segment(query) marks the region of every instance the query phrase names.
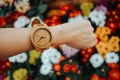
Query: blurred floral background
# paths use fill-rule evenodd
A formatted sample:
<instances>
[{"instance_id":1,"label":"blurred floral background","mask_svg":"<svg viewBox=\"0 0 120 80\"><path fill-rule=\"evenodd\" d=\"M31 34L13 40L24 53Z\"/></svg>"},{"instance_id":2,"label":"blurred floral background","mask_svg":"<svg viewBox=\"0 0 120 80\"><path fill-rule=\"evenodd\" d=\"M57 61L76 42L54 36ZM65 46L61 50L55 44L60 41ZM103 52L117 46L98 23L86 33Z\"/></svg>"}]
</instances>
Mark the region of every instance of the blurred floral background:
<instances>
[{"instance_id":1,"label":"blurred floral background","mask_svg":"<svg viewBox=\"0 0 120 80\"><path fill-rule=\"evenodd\" d=\"M93 47L87 49L81 50L72 48L64 44L62 45L51 46L50 49L39 52L35 50L33 50L19 54L4 60L0 60L0 80L120 80L120 0L0 0L0 28L31 28L31 23L34 19L38 19L42 22L48 24L48 26L52 27L63 23L75 21L82 20L86 19L90 21L95 30L94 31L97 37L98 41L98 43Z\"/></svg>"}]
</instances>

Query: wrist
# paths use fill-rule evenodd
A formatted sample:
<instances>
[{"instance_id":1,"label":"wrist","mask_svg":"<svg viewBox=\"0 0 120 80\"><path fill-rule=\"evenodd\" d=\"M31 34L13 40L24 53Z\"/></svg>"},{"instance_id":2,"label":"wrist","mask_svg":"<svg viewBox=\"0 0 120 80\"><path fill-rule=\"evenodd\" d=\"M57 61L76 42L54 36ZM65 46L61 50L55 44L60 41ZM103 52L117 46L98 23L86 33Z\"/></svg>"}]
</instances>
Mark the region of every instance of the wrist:
<instances>
[{"instance_id":1,"label":"wrist","mask_svg":"<svg viewBox=\"0 0 120 80\"><path fill-rule=\"evenodd\" d=\"M52 27L49 27L50 30L53 36L52 45L55 45L66 44L69 40L68 36L69 38L69 32L67 26L69 25L66 23L67 24L63 24ZM66 34L66 32L67 32L67 33Z\"/></svg>"},{"instance_id":2,"label":"wrist","mask_svg":"<svg viewBox=\"0 0 120 80\"><path fill-rule=\"evenodd\" d=\"M49 27L49 28L51 32L53 37L52 41L52 45L58 45L66 43L65 42L64 38L63 37L63 33L64 33L60 25L59 26L51 27Z\"/></svg>"}]
</instances>

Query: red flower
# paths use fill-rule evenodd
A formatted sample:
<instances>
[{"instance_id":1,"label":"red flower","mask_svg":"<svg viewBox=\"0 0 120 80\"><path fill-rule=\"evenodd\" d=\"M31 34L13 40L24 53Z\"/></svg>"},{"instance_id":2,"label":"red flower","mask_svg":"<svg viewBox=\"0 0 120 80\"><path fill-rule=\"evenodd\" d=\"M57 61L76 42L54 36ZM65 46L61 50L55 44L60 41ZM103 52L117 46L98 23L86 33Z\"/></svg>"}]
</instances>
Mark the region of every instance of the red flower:
<instances>
[{"instance_id":1,"label":"red flower","mask_svg":"<svg viewBox=\"0 0 120 80\"><path fill-rule=\"evenodd\" d=\"M51 19L49 18L45 18L44 21L47 25L49 22L51 22Z\"/></svg>"},{"instance_id":2,"label":"red flower","mask_svg":"<svg viewBox=\"0 0 120 80\"><path fill-rule=\"evenodd\" d=\"M91 80L100 80L99 76L97 75L99 74L94 74L91 76Z\"/></svg>"},{"instance_id":3,"label":"red flower","mask_svg":"<svg viewBox=\"0 0 120 80\"><path fill-rule=\"evenodd\" d=\"M0 20L0 27L6 27L7 25L6 18L5 17L1 17Z\"/></svg>"},{"instance_id":4,"label":"red flower","mask_svg":"<svg viewBox=\"0 0 120 80\"><path fill-rule=\"evenodd\" d=\"M70 72L71 69L71 65L69 64L65 64L63 67L63 71L66 73Z\"/></svg>"},{"instance_id":5,"label":"red flower","mask_svg":"<svg viewBox=\"0 0 120 80\"><path fill-rule=\"evenodd\" d=\"M60 16L64 16L68 13L67 12L66 10L60 10Z\"/></svg>"},{"instance_id":6,"label":"red flower","mask_svg":"<svg viewBox=\"0 0 120 80\"><path fill-rule=\"evenodd\" d=\"M60 16L54 15L50 18L53 20L60 21Z\"/></svg>"},{"instance_id":7,"label":"red flower","mask_svg":"<svg viewBox=\"0 0 120 80\"><path fill-rule=\"evenodd\" d=\"M15 19L16 21L19 16L23 16L25 14L18 12L11 12L13 13L9 13L7 16L8 22L10 23L14 23Z\"/></svg>"},{"instance_id":8,"label":"red flower","mask_svg":"<svg viewBox=\"0 0 120 80\"><path fill-rule=\"evenodd\" d=\"M57 21L53 22L49 22L47 25L51 27L54 26L61 24L61 22Z\"/></svg>"},{"instance_id":9,"label":"red flower","mask_svg":"<svg viewBox=\"0 0 120 80\"><path fill-rule=\"evenodd\" d=\"M117 27L119 30L120 28L120 22L119 20Z\"/></svg>"},{"instance_id":10,"label":"red flower","mask_svg":"<svg viewBox=\"0 0 120 80\"><path fill-rule=\"evenodd\" d=\"M106 26L110 28L111 32L111 33L115 33L115 32L117 28L117 22L113 21L108 21L110 22L107 22Z\"/></svg>"},{"instance_id":11,"label":"red flower","mask_svg":"<svg viewBox=\"0 0 120 80\"><path fill-rule=\"evenodd\" d=\"M65 16L67 14L68 10L73 10L73 6L69 5L64 5L60 7L60 16Z\"/></svg>"},{"instance_id":12,"label":"red flower","mask_svg":"<svg viewBox=\"0 0 120 80\"><path fill-rule=\"evenodd\" d=\"M119 80L120 78L120 72L118 70L114 69L113 69L109 71L109 75L112 80Z\"/></svg>"},{"instance_id":13,"label":"red flower","mask_svg":"<svg viewBox=\"0 0 120 80\"><path fill-rule=\"evenodd\" d=\"M106 78L99 78L99 80L106 80Z\"/></svg>"},{"instance_id":14,"label":"red flower","mask_svg":"<svg viewBox=\"0 0 120 80\"><path fill-rule=\"evenodd\" d=\"M44 22L49 26L53 26L61 24L60 19L60 17L56 15L53 16L45 19Z\"/></svg>"},{"instance_id":15,"label":"red flower","mask_svg":"<svg viewBox=\"0 0 120 80\"><path fill-rule=\"evenodd\" d=\"M117 6L118 9L120 9L120 3L118 3Z\"/></svg>"},{"instance_id":16,"label":"red flower","mask_svg":"<svg viewBox=\"0 0 120 80\"><path fill-rule=\"evenodd\" d=\"M119 64L115 63L109 63L108 66L109 68L118 69L119 68Z\"/></svg>"},{"instance_id":17,"label":"red flower","mask_svg":"<svg viewBox=\"0 0 120 80\"><path fill-rule=\"evenodd\" d=\"M60 7L60 10L65 10L66 11L75 9L72 7L74 6L69 5L64 5Z\"/></svg>"},{"instance_id":18,"label":"red flower","mask_svg":"<svg viewBox=\"0 0 120 80\"><path fill-rule=\"evenodd\" d=\"M89 48L81 50L82 62L85 63L89 61L89 59L94 52L95 48L94 50L94 47L90 48Z\"/></svg>"},{"instance_id":19,"label":"red flower","mask_svg":"<svg viewBox=\"0 0 120 80\"><path fill-rule=\"evenodd\" d=\"M73 73L76 73L78 69L78 66L76 65L72 65L72 68L71 69Z\"/></svg>"},{"instance_id":20,"label":"red flower","mask_svg":"<svg viewBox=\"0 0 120 80\"><path fill-rule=\"evenodd\" d=\"M61 65L58 63L54 64L53 67L54 71L59 72L61 68Z\"/></svg>"},{"instance_id":21,"label":"red flower","mask_svg":"<svg viewBox=\"0 0 120 80\"><path fill-rule=\"evenodd\" d=\"M6 71L10 68L11 64L9 61L10 60L0 60L0 74L4 74L2 73L8 72Z\"/></svg>"},{"instance_id":22,"label":"red flower","mask_svg":"<svg viewBox=\"0 0 120 80\"><path fill-rule=\"evenodd\" d=\"M81 14L83 13L79 10L74 10L69 13L69 17L75 17L79 15L80 14Z\"/></svg>"}]
</instances>

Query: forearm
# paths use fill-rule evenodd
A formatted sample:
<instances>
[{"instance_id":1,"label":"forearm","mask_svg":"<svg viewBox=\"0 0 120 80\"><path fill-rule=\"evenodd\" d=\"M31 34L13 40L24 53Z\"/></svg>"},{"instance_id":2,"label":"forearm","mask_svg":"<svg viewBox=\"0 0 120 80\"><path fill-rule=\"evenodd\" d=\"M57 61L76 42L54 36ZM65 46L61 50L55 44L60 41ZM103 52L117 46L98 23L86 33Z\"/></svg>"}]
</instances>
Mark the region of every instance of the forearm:
<instances>
[{"instance_id":1,"label":"forearm","mask_svg":"<svg viewBox=\"0 0 120 80\"><path fill-rule=\"evenodd\" d=\"M31 33L31 31L32 27L31 29L27 28L1 28L0 31L0 59L8 58L8 57L19 54L20 53L28 51L34 49L33 45L32 45L30 37ZM51 31L53 35L53 38L52 45L59 45L59 44L64 42L60 42L63 40L58 40L58 37L56 36L59 36L59 38L62 38L58 35L60 35L60 31L59 31L58 27L49 27L49 28ZM59 27L61 27L60 25Z\"/></svg>"},{"instance_id":2,"label":"forearm","mask_svg":"<svg viewBox=\"0 0 120 80\"><path fill-rule=\"evenodd\" d=\"M62 24L54 27L49 27L50 30L53 36L52 43L52 45L55 45L66 44L74 48L82 49L84 48L93 47L96 43L97 42L94 32L93 34L93 29L89 21L85 20L84 21L74 22ZM28 51L34 49L33 45L32 45L30 37L31 35L31 31L32 27L31 29L27 28L1 28L0 31L0 59L7 58L11 56L16 55L20 53Z\"/></svg>"},{"instance_id":3,"label":"forearm","mask_svg":"<svg viewBox=\"0 0 120 80\"><path fill-rule=\"evenodd\" d=\"M1 28L0 31L0 59L10 57L8 56L12 56L26 51L33 49L30 39L30 32L31 30L27 28L21 28L17 29L13 28Z\"/></svg>"}]
</instances>

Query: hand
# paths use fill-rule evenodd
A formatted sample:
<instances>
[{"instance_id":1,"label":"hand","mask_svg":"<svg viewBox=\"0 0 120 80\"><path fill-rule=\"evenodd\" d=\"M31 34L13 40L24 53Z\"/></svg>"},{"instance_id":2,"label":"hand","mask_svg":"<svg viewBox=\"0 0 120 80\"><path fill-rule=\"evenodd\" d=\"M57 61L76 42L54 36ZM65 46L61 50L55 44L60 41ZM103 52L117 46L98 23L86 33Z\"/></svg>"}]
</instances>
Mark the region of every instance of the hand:
<instances>
[{"instance_id":1,"label":"hand","mask_svg":"<svg viewBox=\"0 0 120 80\"><path fill-rule=\"evenodd\" d=\"M97 40L95 35L93 31L94 31L94 30L91 25L91 23L87 20L82 20L84 21L79 21L67 23L54 27L51 27L52 32L53 36L53 45L66 44L69 46L73 47L74 48L82 49L92 47L96 44Z\"/></svg>"}]
</instances>

